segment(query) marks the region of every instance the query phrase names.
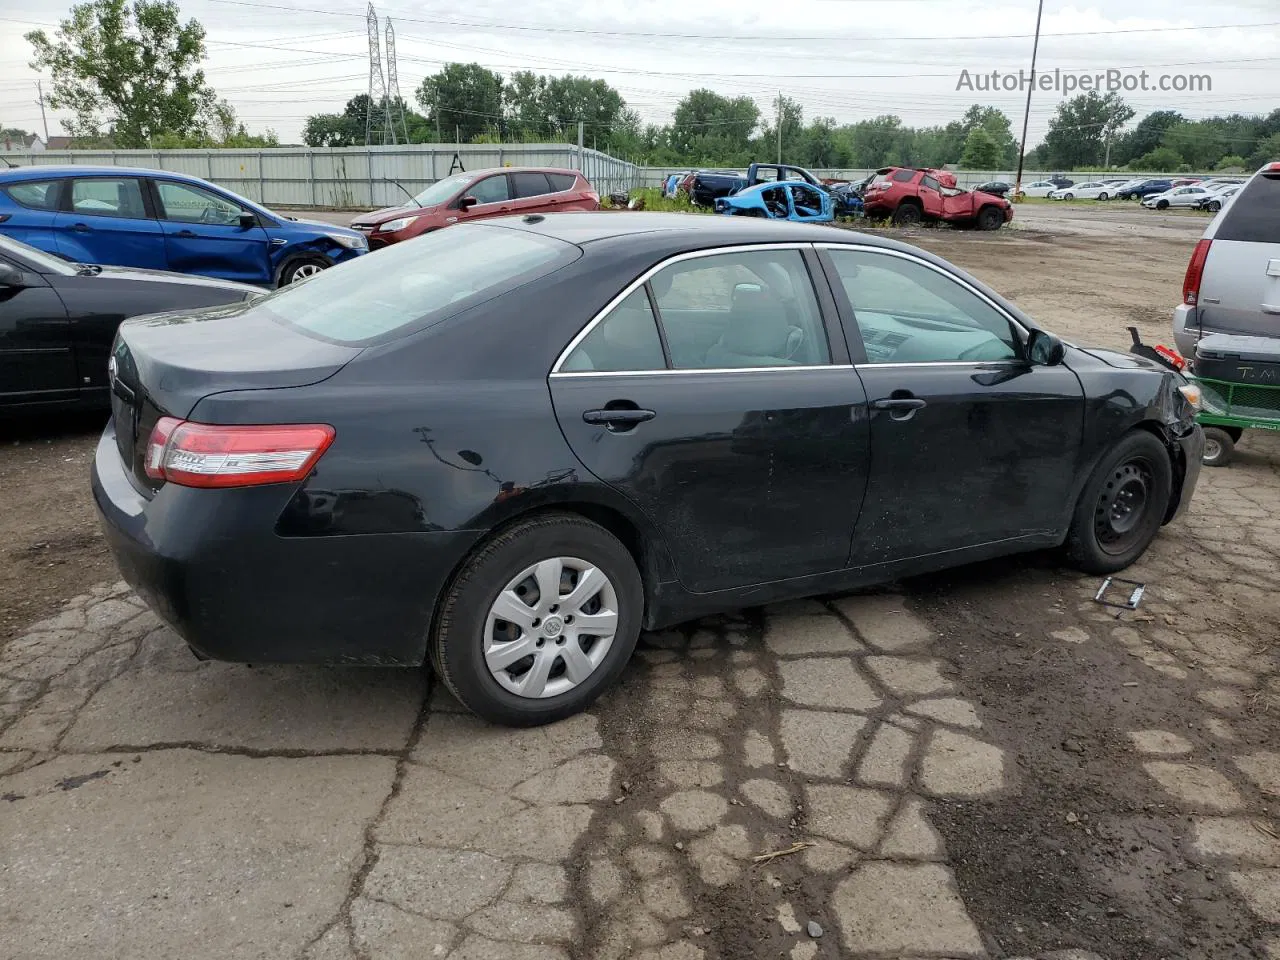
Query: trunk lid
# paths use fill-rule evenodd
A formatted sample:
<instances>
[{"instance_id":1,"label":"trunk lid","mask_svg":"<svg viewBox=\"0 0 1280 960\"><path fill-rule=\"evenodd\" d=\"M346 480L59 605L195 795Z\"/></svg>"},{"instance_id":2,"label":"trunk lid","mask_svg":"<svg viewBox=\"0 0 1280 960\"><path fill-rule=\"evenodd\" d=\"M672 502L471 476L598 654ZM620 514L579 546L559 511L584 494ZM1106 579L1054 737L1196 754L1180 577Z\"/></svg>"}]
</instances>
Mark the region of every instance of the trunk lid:
<instances>
[{"instance_id":1,"label":"trunk lid","mask_svg":"<svg viewBox=\"0 0 1280 960\"><path fill-rule=\"evenodd\" d=\"M226 391L307 386L331 377L363 349L322 341L294 331L248 303L230 306L150 315L131 319L120 326L109 363L111 403L120 455L138 481L150 489L158 485L145 475L144 464L147 443L157 419L165 415L185 419L201 398Z\"/></svg>"}]
</instances>

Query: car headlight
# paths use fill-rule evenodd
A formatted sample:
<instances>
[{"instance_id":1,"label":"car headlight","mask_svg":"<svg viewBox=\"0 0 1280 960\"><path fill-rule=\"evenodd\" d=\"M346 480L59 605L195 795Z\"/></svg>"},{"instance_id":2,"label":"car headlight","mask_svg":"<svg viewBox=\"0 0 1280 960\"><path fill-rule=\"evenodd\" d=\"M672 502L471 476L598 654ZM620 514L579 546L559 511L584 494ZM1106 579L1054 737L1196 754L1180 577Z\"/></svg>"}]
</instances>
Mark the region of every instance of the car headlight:
<instances>
[{"instance_id":1,"label":"car headlight","mask_svg":"<svg viewBox=\"0 0 1280 960\"><path fill-rule=\"evenodd\" d=\"M417 216L408 216L385 222L377 227L377 232L396 232L404 229L416 221Z\"/></svg>"},{"instance_id":2,"label":"car headlight","mask_svg":"<svg viewBox=\"0 0 1280 960\"><path fill-rule=\"evenodd\" d=\"M346 248L356 250L367 248L367 242L364 236L360 235L352 235L332 233L325 234L335 242Z\"/></svg>"},{"instance_id":3,"label":"car headlight","mask_svg":"<svg viewBox=\"0 0 1280 960\"><path fill-rule=\"evenodd\" d=\"M1202 409L1202 392L1200 386L1195 383L1186 383L1178 387L1178 390L1187 401L1194 411Z\"/></svg>"}]
</instances>

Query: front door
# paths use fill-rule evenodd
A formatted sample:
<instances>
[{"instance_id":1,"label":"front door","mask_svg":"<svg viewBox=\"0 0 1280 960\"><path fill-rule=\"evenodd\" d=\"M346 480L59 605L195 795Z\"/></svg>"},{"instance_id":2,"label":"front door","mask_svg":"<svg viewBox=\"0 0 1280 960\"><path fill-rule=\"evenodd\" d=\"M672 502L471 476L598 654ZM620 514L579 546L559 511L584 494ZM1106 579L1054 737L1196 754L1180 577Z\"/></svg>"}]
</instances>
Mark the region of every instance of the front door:
<instances>
[{"instance_id":1,"label":"front door","mask_svg":"<svg viewBox=\"0 0 1280 960\"><path fill-rule=\"evenodd\" d=\"M939 218L943 215L944 205L940 183L934 178L926 174L922 176L919 190L919 194L926 217Z\"/></svg>"},{"instance_id":2,"label":"front door","mask_svg":"<svg viewBox=\"0 0 1280 960\"><path fill-rule=\"evenodd\" d=\"M58 213L53 221L58 253L76 262L164 270L166 266L164 238L160 226L144 197L143 181L135 177L87 177L73 179L70 189L69 211Z\"/></svg>"},{"instance_id":3,"label":"front door","mask_svg":"<svg viewBox=\"0 0 1280 960\"><path fill-rule=\"evenodd\" d=\"M554 403L564 435L587 470L634 501L666 539L679 581L692 592L708 592L843 569L849 538L866 483L868 434L862 385L845 360L843 343L831 350L810 271L811 261L799 247L686 255L657 271L579 338L550 379Z\"/></svg>"},{"instance_id":4,"label":"front door","mask_svg":"<svg viewBox=\"0 0 1280 960\"><path fill-rule=\"evenodd\" d=\"M0 257L0 262L21 271L21 277L11 285L0 284L0 405L73 399L77 396L76 367L71 341L69 321L62 300L43 278L23 264Z\"/></svg>"},{"instance_id":5,"label":"front door","mask_svg":"<svg viewBox=\"0 0 1280 960\"><path fill-rule=\"evenodd\" d=\"M478 180L463 196L472 197L476 200L475 204L457 211L458 222L510 214L513 210L509 179L506 174L497 174Z\"/></svg>"},{"instance_id":6,"label":"front door","mask_svg":"<svg viewBox=\"0 0 1280 960\"><path fill-rule=\"evenodd\" d=\"M858 566L912 558L994 542L1057 535L1064 527L1082 438L1084 412L1083 387L1068 367L1033 365L1024 359L1024 336L1007 315L979 293L944 270L908 254L866 248L830 246L825 252L846 317L845 327L855 361L869 399L872 467L864 506L854 533L850 561Z\"/></svg>"},{"instance_id":7,"label":"front door","mask_svg":"<svg viewBox=\"0 0 1280 960\"><path fill-rule=\"evenodd\" d=\"M241 215L253 213L230 199L192 184L156 179L154 183L163 232L168 269L177 272L195 274L260 285L272 284L274 280L270 257L271 238L260 224L241 225Z\"/></svg>"}]
</instances>

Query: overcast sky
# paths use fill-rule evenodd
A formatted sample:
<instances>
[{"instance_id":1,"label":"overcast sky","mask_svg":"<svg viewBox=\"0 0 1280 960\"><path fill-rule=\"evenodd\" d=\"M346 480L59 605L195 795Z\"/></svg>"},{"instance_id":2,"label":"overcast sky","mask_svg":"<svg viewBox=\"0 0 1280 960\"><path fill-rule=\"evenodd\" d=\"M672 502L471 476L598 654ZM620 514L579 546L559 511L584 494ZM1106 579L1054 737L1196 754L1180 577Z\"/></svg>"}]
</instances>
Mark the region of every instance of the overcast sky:
<instances>
[{"instance_id":1,"label":"overcast sky","mask_svg":"<svg viewBox=\"0 0 1280 960\"><path fill-rule=\"evenodd\" d=\"M730 96L749 94L766 110L778 90L802 102L806 119L823 115L845 123L892 112L910 126L948 122L975 101L1001 106L1019 125L1025 94L956 91L961 72L1015 71L1029 65L1036 14L1035 0L984 5L941 0L793 0L763 3L722 0L600 0L590 5L564 0L425 2L379 0L376 11L396 24L400 89L409 102L422 79L449 61L476 61L505 75L521 68L547 74L576 73L607 79L648 122L667 122L682 93L700 85ZM1166 107L1197 118L1218 113L1266 113L1280 105L1280 4L1275 0L1193 0L1176 5L1162 0L1109 0L1082 6L1046 0L1037 69L1149 71L1153 83L1162 74L1211 74L1212 92L1124 94L1139 115ZM183 17L200 19L208 32L207 78L252 130L274 129L283 142L299 142L303 123L310 113L338 111L347 98L368 88L368 49L363 0L180 0ZM25 32L39 25L51 32L63 14L56 0L40 9L28 0L0 0L0 125L40 131L40 114ZM1037 91L1032 102L1030 146L1038 142L1062 94ZM49 111L49 133L63 133L56 112Z\"/></svg>"}]
</instances>

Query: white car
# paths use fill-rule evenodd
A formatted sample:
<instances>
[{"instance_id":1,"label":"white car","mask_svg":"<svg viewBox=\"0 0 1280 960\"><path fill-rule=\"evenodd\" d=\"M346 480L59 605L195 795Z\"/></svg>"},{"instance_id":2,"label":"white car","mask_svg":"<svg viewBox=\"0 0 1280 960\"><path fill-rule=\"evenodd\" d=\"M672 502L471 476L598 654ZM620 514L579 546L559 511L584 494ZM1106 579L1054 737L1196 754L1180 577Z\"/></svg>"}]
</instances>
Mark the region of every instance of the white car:
<instances>
[{"instance_id":1,"label":"white car","mask_svg":"<svg viewBox=\"0 0 1280 960\"><path fill-rule=\"evenodd\" d=\"M1116 193L1115 186L1099 181L1092 181L1075 185L1057 189L1048 194L1049 199L1065 200L1080 199L1107 200Z\"/></svg>"},{"instance_id":2,"label":"white car","mask_svg":"<svg viewBox=\"0 0 1280 960\"><path fill-rule=\"evenodd\" d=\"M1163 210L1172 207L1195 207L1201 200L1210 196L1211 191L1198 185L1188 185L1173 188L1167 191L1146 197L1142 202L1142 206L1149 209Z\"/></svg>"},{"instance_id":3,"label":"white car","mask_svg":"<svg viewBox=\"0 0 1280 960\"><path fill-rule=\"evenodd\" d=\"M1241 189L1242 184L1236 183L1227 183L1211 189L1209 194L1198 202L1197 208L1216 213L1226 205L1227 201Z\"/></svg>"},{"instance_id":4,"label":"white car","mask_svg":"<svg viewBox=\"0 0 1280 960\"><path fill-rule=\"evenodd\" d=\"M1021 196L1027 197L1040 198L1046 197L1057 188L1055 184L1048 180L1033 182L1022 186L1019 192Z\"/></svg>"}]
</instances>

